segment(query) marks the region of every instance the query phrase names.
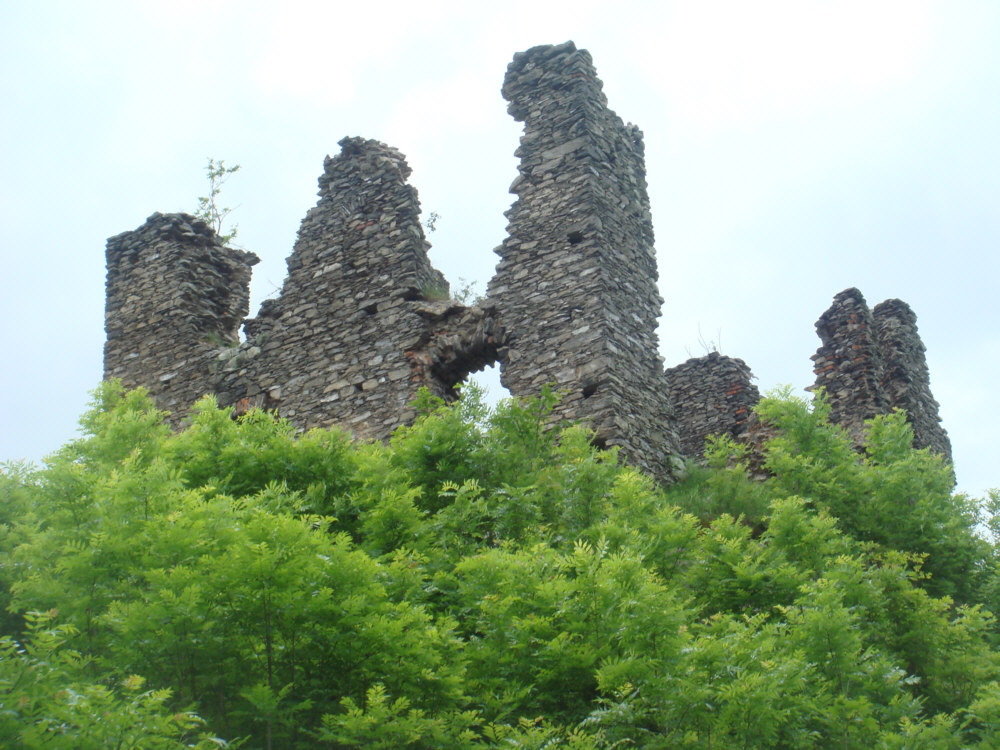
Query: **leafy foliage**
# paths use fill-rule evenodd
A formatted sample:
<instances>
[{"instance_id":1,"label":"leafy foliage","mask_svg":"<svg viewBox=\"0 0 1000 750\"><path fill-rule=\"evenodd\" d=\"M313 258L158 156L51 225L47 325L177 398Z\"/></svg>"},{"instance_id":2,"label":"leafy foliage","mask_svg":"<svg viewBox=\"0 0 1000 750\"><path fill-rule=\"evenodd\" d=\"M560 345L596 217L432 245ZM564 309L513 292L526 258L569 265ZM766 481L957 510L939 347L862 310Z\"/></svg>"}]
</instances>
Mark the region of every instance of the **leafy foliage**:
<instances>
[{"instance_id":1,"label":"leafy foliage","mask_svg":"<svg viewBox=\"0 0 1000 750\"><path fill-rule=\"evenodd\" d=\"M872 421L864 456L828 420L822 394L811 405L782 393L762 401L758 413L774 432L764 451L765 480L749 478L744 448L719 438L685 481L664 489L594 445L583 426L549 427L555 393L487 408L473 386L453 405L424 395L419 419L385 444L358 444L334 429L301 434L275 415L255 411L238 419L207 397L196 406L188 429L172 435L146 393L102 383L81 423L84 436L55 453L43 468L8 464L0 473L0 595L5 608L0 653L0 745L61 746L217 747L224 737L247 748L616 748L995 747L1000 737L1000 658L993 610L1000 602L994 494L985 504L951 493L950 468L927 451L916 451L901 413Z\"/></svg>"},{"instance_id":2,"label":"leafy foliage","mask_svg":"<svg viewBox=\"0 0 1000 750\"><path fill-rule=\"evenodd\" d=\"M0 742L4 747L51 748L141 747L161 750L227 747L227 743L204 732L202 719L189 711L170 712L166 707L171 695L168 689L144 690L145 680L137 675L128 676L112 689L86 677L86 660L77 652L64 648L65 639L74 633L69 625L52 626L54 614L30 612L25 615L28 637L20 644L10 636L0 636L0 703L3 719L0 723Z\"/></svg>"},{"instance_id":3,"label":"leafy foliage","mask_svg":"<svg viewBox=\"0 0 1000 750\"><path fill-rule=\"evenodd\" d=\"M238 164L228 168L223 160L209 158L205 168L209 186L209 194L198 198L198 206L194 216L203 220L213 228L224 244L228 244L238 235L238 228L235 224L229 232L223 233L224 223L234 209L219 206L218 201L223 186L230 177L242 168Z\"/></svg>"}]
</instances>

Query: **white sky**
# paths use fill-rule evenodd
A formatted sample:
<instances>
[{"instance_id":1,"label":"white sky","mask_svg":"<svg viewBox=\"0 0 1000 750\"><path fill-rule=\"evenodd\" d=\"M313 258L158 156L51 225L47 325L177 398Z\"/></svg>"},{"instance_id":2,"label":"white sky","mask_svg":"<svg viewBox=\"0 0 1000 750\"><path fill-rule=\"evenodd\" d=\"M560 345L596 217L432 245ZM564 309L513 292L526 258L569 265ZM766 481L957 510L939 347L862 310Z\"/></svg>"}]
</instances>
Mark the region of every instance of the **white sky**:
<instances>
[{"instance_id":1,"label":"white sky","mask_svg":"<svg viewBox=\"0 0 1000 750\"><path fill-rule=\"evenodd\" d=\"M0 352L0 458L39 459L75 434L76 421L102 374L105 238L137 227L154 211L194 210L208 156L243 165L225 188L222 204L234 207L240 244L257 253L251 312L280 286L299 222L313 203L323 159L346 134L381 139L407 154L425 211L441 214L430 257L452 282L476 279L482 292L497 260L491 250L502 242L519 130L498 91L514 51L570 39L592 53L612 109L644 130L662 292L661 351L668 366L705 352L700 339L748 362L763 390L786 383L801 389L813 381L809 357L819 345L812 325L840 290L857 285L872 306L886 298L901 297L917 312L936 398L953 444L959 487L976 495L1000 483L992 392L1000 362L997 244L1000 231L1000 5L992 0L729 2L443 2L60 2L0 0Z\"/></svg>"}]
</instances>

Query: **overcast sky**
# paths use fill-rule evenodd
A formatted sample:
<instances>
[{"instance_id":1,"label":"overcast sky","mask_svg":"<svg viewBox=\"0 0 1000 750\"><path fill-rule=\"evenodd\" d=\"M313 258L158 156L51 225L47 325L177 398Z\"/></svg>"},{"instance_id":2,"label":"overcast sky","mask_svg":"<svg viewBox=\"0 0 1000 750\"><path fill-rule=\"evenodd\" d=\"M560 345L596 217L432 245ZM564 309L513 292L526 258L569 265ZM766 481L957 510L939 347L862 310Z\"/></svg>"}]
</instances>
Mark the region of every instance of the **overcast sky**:
<instances>
[{"instance_id":1,"label":"overcast sky","mask_svg":"<svg viewBox=\"0 0 1000 750\"><path fill-rule=\"evenodd\" d=\"M839 291L856 285L872 305L895 296L912 305L926 347L933 392L952 441L960 489L976 494L1000 484L994 392L1000 365L1000 260L1000 4L994 0L786 2L404 2L61 2L0 0L0 357L0 457L38 460L75 435L78 418L102 375L105 240L140 225L152 212L192 211L205 191L204 166L208 156L242 166L221 196L239 227L238 243L263 258L253 277L251 313L280 287L299 223L314 201L324 158L346 134L379 139L406 153L425 213L440 214L430 259L456 286L462 277L485 289L503 237L520 127L509 117L499 90L513 52L569 39L592 53L612 109L644 131L663 305L659 347L668 367L713 347L749 363L762 390L788 383L799 391L813 381L810 358L819 344L813 324Z\"/></svg>"}]
</instances>

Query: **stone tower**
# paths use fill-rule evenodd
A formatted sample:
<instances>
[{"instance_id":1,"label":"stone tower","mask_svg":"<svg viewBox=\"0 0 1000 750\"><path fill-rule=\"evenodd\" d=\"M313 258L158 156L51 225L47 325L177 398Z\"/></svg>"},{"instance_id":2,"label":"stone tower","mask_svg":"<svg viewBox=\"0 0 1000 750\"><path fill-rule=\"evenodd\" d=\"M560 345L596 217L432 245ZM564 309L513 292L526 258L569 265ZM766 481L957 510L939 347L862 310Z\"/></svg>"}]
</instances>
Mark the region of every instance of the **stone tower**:
<instances>
[{"instance_id":1,"label":"stone tower","mask_svg":"<svg viewBox=\"0 0 1000 750\"><path fill-rule=\"evenodd\" d=\"M941 426L937 403L931 394L923 344L917 331L915 313L901 300L887 300L870 310L860 290L850 288L836 295L831 306L815 324L822 345L813 357L816 379L814 387L825 387L831 406L831 421L845 428L857 446L864 445L864 421L897 408L905 410L914 432L914 447L928 447L951 460L951 446L946 433Z\"/></svg>"},{"instance_id":2,"label":"stone tower","mask_svg":"<svg viewBox=\"0 0 1000 750\"><path fill-rule=\"evenodd\" d=\"M502 91L511 115L525 126L517 154L520 158L519 174L510 189L518 197L507 215L509 236L497 250L500 260L488 293L508 333L507 348L501 351L501 380L513 395L537 394L543 385L552 383L565 392L556 416L589 421L602 445L619 446L627 460L663 479L672 475L678 466L678 439L673 431L655 330L662 302L658 293L652 224L646 188L642 136L637 127L626 125L609 109L589 54L570 43L537 47L516 55L508 69Z\"/></svg>"},{"instance_id":3,"label":"stone tower","mask_svg":"<svg viewBox=\"0 0 1000 750\"><path fill-rule=\"evenodd\" d=\"M670 400L674 410L683 454L694 459L703 457L706 438L711 435L727 435L737 440L746 440L748 431L752 423L753 411L760 399L759 391L752 381L754 377L746 363L742 360L712 352L703 357L693 358L667 370Z\"/></svg>"},{"instance_id":4,"label":"stone tower","mask_svg":"<svg viewBox=\"0 0 1000 750\"><path fill-rule=\"evenodd\" d=\"M836 295L830 308L823 313L815 325L822 345L812 357L816 379L813 388L825 388L831 407L830 420L845 428L857 446L864 443L864 421L891 410L881 386L883 366L873 317L864 297L858 289L850 288Z\"/></svg>"},{"instance_id":5,"label":"stone tower","mask_svg":"<svg viewBox=\"0 0 1000 750\"><path fill-rule=\"evenodd\" d=\"M952 457L950 439L941 424L938 403L931 393L924 346L917 330L915 314L906 302L896 299L890 299L876 305L872 311L883 362L882 388L891 407L905 410L914 432L914 447L930 449L947 457L950 462Z\"/></svg>"},{"instance_id":6,"label":"stone tower","mask_svg":"<svg viewBox=\"0 0 1000 750\"><path fill-rule=\"evenodd\" d=\"M259 261L256 255L225 246L208 225L188 214L154 214L138 229L112 237L107 241L106 313L105 317L104 378L120 378L127 387L145 386L155 398L158 407L172 411L175 425L193 402L213 389L210 375L218 349L238 344L238 328L248 313L251 266Z\"/></svg>"}]
</instances>

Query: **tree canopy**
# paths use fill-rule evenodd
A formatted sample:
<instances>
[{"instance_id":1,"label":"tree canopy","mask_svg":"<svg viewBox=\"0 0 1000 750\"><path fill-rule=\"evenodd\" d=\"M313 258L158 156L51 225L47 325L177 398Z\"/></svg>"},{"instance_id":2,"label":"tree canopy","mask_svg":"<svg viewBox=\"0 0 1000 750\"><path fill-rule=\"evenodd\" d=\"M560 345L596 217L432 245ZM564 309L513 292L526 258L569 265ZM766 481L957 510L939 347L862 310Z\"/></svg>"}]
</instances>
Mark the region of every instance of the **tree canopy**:
<instances>
[{"instance_id":1,"label":"tree canopy","mask_svg":"<svg viewBox=\"0 0 1000 750\"><path fill-rule=\"evenodd\" d=\"M299 433L274 414L255 411L237 419L207 396L197 405L188 428L173 434L145 392L105 381L81 421L82 436L52 455L43 468L10 464L0 475L0 744L13 747L474 748L993 748L1000 744L1000 635L993 614L1000 602L994 495L983 502L952 493L951 469L940 457L914 447L902 412L872 420L864 455L830 423L822 393L811 404L783 393L766 398L757 411L772 435L763 447L763 478L750 476L745 448L722 438L710 443L706 466L691 465L685 480L664 489L594 444L579 424L548 429L554 394L487 407L473 385L453 405L425 395L415 424L397 430L389 444L354 442L336 429Z\"/></svg>"}]
</instances>

